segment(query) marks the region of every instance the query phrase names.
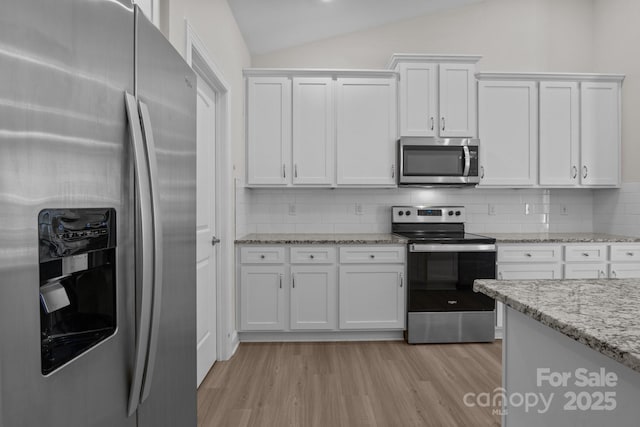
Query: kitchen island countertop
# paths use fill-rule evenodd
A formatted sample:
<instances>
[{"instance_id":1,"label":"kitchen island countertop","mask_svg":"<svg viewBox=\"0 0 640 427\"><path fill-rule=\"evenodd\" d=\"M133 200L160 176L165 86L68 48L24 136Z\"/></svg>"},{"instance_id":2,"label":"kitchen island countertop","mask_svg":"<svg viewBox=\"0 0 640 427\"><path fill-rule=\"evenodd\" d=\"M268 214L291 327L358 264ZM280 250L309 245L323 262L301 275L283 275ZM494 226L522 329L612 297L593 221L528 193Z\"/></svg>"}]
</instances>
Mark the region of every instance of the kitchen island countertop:
<instances>
[{"instance_id":1,"label":"kitchen island countertop","mask_svg":"<svg viewBox=\"0 0 640 427\"><path fill-rule=\"evenodd\" d=\"M478 280L474 281L474 290L481 292L559 332L591 348L640 373L640 279L595 279L593 280L518 280L510 281Z\"/></svg>"}]
</instances>

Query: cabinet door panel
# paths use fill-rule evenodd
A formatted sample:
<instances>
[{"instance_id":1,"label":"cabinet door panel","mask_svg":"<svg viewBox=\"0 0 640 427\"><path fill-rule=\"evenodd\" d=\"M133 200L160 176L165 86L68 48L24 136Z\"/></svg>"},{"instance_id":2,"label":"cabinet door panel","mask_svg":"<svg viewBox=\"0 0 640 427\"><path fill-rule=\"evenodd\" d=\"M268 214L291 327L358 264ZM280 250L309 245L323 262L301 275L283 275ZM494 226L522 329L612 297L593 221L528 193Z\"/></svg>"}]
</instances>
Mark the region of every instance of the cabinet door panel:
<instances>
[{"instance_id":1,"label":"cabinet door panel","mask_svg":"<svg viewBox=\"0 0 640 427\"><path fill-rule=\"evenodd\" d=\"M249 185L286 185L290 180L291 175L290 164L291 142L291 81L284 77L252 77L247 80L247 180Z\"/></svg>"},{"instance_id":2,"label":"cabinet door panel","mask_svg":"<svg viewBox=\"0 0 640 427\"><path fill-rule=\"evenodd\" d=\"M329 185L333 184L335 158L334 157L334 103L333 80L329 77L326 78L293 78L293 184Z\"/></svg>"},{"instance_id":3,"label":"cabinet door panel","mask_svg":"<svg viewBox=\"0 0 640 427\"><path fill-rule=\"evenodd\" d=\"M284 312L284 291L283 287L284 277L284 266L241 266L240 297L241 301L240 308L241 330L283 330L285 325Z\"/></svg>"},{"instance_id":4,"label":"cabinet door panel","mask_svg":"<svg viewBox=\"0 0 640 427\"><path fill-rule=\"evenodd\" d=\"M598 279L607 278L607 265L604 263L579 263L565 264L564 271L564 279Z\"/></svg>"},{"instance_id":5,"label":"cabinet door panel","mask_svg":"<svg viewBox=\"0 0 640 427\"><path fill-rule=\"evenodd\" d=\"M291 266L292 281L291 294L291 329L314 329L331 330L336 328L336 275L334 266Z\"/></svg>"},{"instance_id":6,"label":"cabinet door panel","mask_svg":"<svg viewBox=\"0 0 640 427\"><path fill-rule=\"evenodd\" d=\"M437 64L429 63L424 64L416 63L404 63L399 65L400 79L400 132L402 136L436 136L439 117L437 109Z\"/></svg>"},{"instance_id":7,"label":"cabinet door panel","mask_svg":"<svg viewBox=\"0 0 640 427\"><path fill-rule=\"evenodd\" d=\"M354 265L352 266L340 266L339 293L340 309L340 329L396 329L403 328L405 324L405 294L403 280L404 267L400 265Z\"/></svg>"},{"instance_id":8,"label":"cabinet door panel","mask_svg":"<svg viewBox=\"0 0 640 427\"><path fill-rule=\"evenodd\" d=\"M395 154L397 127L396 129L396 80L388 78L369 79L359 78L339 78L337 82L337 185L374 185L391 186L395 185Z\"/></svg>"},{"instance_id":9,"label":"cabinet door panel","mask_svg":"<svg viewBox=\"0 0 640 427\"><path fill-rule=\"evenodd\" d=\"M546 186L572 186L579 184L579 146L580 142L579 135L579 101L578 84L574 82L540 82L539 144L540 162L540 184Z\"/></svg>"},{"instance_id":10,"label":"cabinet door panel","mask_svg":"<svg viewBox=\"0 0 640 427\"><path fill-rule=\"evenodd\" d=\"M519 264L513 263L515 264L498 264L497 269L498 279L503 280L528 280L551 279L562 279L562 271L561 264L557 263L540 263L536 264L532 263Z\"/></svg>"},{"instance_id":11,"label":"cabinet door panel","mask_svg":"<svg viewBox=\"0 0 640 427\"><path fill-rule=\"evenodd\" d=\"M472 137L476 135L476 114L475 110L476 100L476 93L474 72L476 66L468 64L439 64L439 104L440 120L438 124L440 137Z\"/></svg>"},{"instance_id":12,"label":"cabinet door panel","mask_svg":"<svg viewBox=\"0 0 640 427\"><path fill-rule=\"evenodd\" d=\"M582 83L581 90L581 152L582 158L581 179L583 185L604 186L620 186L620 135L619 88L617 83L609 83L595 82L593 83Z\"/></svg>"},{"instance_id":13,"label":"cabinet door panel","mask_svg":"<svg viewBox=\"0 0 640 427\"><path fill-rule=\"evenodd\" d=\"M480 155L481 161L481 186L531 186L536 184L537 176L537 95L535 82L501 81L479 81L479 137L481 141Z\"/></svg>"},{"instance_id":14,"label":"cabinet door panel","mask_svg":"<svg viewBox=\"0 0 640 427\"><path fill-rule=\"evenodd\" d=\"M612 263L609 267L609 277L613 279L636 278L640 278L640 263Z\"/></svg>"}]
</instances>

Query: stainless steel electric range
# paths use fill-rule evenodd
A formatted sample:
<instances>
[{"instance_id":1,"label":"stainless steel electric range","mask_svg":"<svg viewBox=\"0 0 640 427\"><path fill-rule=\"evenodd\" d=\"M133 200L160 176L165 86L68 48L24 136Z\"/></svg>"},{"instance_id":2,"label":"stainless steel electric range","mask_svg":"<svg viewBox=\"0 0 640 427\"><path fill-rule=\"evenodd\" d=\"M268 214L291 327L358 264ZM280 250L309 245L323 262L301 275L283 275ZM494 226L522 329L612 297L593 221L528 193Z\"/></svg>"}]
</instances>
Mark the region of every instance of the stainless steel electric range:
<instances>
[{"instance_id":1,"label":"stainless steel electric range","mask_svg":"<svg viewBox=\"0 0 640 427\"><path fill-rule=\"evenodd\" d=\"M408 297L407 342L413 343L485 342L494 341L495 317L495 303L493 299L472 290L474 279L495 278L496 256L495 239L465 232L464 227L466 216L465 208L460 206L394 206L392 210L392 233L408 238L408 259L407 263Z\"/></svg>"}]
</instances>

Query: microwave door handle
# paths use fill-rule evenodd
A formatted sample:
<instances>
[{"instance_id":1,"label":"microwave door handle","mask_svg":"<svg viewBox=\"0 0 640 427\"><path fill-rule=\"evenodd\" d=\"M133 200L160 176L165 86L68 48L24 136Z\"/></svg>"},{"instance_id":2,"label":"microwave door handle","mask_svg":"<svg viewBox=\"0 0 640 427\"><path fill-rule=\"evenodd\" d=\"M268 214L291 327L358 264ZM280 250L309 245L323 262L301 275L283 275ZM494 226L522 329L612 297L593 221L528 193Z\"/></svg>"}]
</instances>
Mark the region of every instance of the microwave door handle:
<instances>
[{"instance_id":1,"label":"microwave door handle","mask_svg":"<svg viewBox=\"0 0 640 427\"><path fill-rule=\"evenodd\" d=\"M464 158L464 165L463 176L467 177L469 174L471 164L470 151L467 145L463 146Z\"/></svg>"}]
</instances>

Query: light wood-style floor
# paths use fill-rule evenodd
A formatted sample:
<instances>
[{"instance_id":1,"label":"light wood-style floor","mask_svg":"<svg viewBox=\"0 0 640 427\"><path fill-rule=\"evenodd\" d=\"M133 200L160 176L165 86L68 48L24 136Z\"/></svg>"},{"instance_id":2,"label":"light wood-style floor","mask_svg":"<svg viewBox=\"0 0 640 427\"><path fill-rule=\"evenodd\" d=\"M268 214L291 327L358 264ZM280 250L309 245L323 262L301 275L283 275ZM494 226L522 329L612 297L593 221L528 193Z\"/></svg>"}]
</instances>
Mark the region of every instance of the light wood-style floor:
<instances>
[{"instance_id":1,"label":"light wood-style floor","mask_svg":"<svg viewBox=\"0 0 640 427\"><path fill-rule=\"evenodd\" d=\"M242 343L231 360L216 363L198 390L198 427L233 426L285 427L389 426L479 427L500 425L500 417L492 414L492 408L468 408L462 401L466 392L489 393L501 385L501 341L488 344L409 345L403 342L272 343Z\"/></svg>"}]
</instances>

